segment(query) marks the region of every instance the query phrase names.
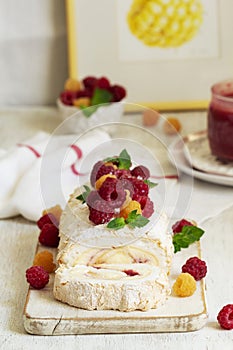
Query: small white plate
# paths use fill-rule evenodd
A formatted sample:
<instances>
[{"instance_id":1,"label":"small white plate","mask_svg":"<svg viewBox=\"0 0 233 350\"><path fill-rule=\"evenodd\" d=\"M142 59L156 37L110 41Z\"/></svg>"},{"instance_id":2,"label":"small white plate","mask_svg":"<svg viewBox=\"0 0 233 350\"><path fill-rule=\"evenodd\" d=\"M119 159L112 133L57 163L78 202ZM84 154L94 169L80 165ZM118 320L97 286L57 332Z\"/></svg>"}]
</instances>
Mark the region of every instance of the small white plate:
<instances>
[{"instance_id":1,"label":"small white plate","mask_svg":"<svg viewBox=\"0 0 233 350\"><path fill-rule=\"evenodd\" d=\"M174 140L169 147L170 160L171 162L177 169L186 174L205 181L209 182L223 185L228 186L233 186L233 177L214 174L208 173L194 169L193 168L190 161L186 160L189 158L191 160L187 147L184 141L184 140L179 138L179 139Z\"/></svg>"}]
</instances>

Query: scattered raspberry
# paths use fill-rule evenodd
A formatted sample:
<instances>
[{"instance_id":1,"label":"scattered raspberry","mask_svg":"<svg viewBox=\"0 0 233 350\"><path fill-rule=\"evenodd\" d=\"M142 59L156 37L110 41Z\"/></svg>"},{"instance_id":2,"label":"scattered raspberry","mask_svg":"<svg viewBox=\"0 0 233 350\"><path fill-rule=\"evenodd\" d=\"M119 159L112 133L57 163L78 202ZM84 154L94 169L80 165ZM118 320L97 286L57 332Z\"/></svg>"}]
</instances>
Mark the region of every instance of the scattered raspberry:
<instances>
[{"instance_id":1,"label":"scattered raspberry","mask_svg":"<svg viewBox=\"0 0 233 350\"><path fill-rule=\"evenodd\" d=\"M115 178L116 180L116 176L111 174L107 174L102 176L96 181L95 186L95 187L98 191L102 185L107 178Z\"/></svg>"},{"instance_id":2,"label":"scattered raspberry","mask_svg":"<svg viewBox=\"0 0 233 350\"><path fill-rule=\"evenodd\" d=\"M83 84L86 89L93 91L96 86L98 79L92 76L88 76L90 77L85 77L87 78L83 79Z\"/></svg>"},{"instance_id":3,"label":"scattered raspberry","mask_svg":"<svg viewBox=\"0 0 233 350\"><path fill-rule=\"evenodd\" d=\"M94 166L91 173L90 177L91 185L94 187L96 181L102 176L108 174L114 174L114 170L115 170L113 166L106 166L102 161L98 161Z\"/></svg>"},{"instance_id":4,"label":"scattered raspberry","mask_svg":"<svg viewBox=\"0 0 233 350\"><path fill-rule=\"evenodd\" d=\"M172 227L173 233L176 234L174 233L179 233L181 232L183 227L186 226L192 226L194 225L190 222L184 219L181 220L176 222Z\"/></svg>"},{"instance_id":5,"label":"scattered raspberry","mask_svg":"<svg viewBox=\"0 0 233 350\"><path fill-rule=\"evenodd\" d=\"M41 230L45 224L52 224L56 226L58 226L58 222L54 215L51 213L47 214L46 214L41 217L37 222L37 225Z\"/></svg>"},{"instance_id":6,"label":"scattered raspberry","mask_svg":"<svg viewBox=\"0 0 233 350\"><path fill-rule=\"evenodd\" d=\"M120 216L120 217L124 217L126 220L128 217L128 216L132 211L137 210L137 214L141 214L142 212L141 208L140 203L137 202L137 201L131 200L133 201L130 201L128 205L122 210L121 209Z\"/></svg>"},{"instance_id":7,"label":"scattered raspberry","mask_svg":"<svg viewBox=\"0 0 233 350\"><path fill-rule=\"evenodd\" d=\"M41 266L49 273L53 273L56 268L56 264L54 264L53 259L53 254L50 252L46 250L44 251L42 251L36 254L35 259L34 257L33 265L40 266Z\"/></svg>"},{"instance_id":8,"label":"scattered raspberry","mask_svg":"<svg viewBox=\"0 0 233 350\"><path fill-rule=\"evenodd\" d=\"M127 274L129 276L134 276L139 275L139 273L131 269L127 270L123 270L123 272Z\"/></svg>"},{"instance_id":9,"label":"scattered raspberry","mask_svg":"<svg viewBox=\"0 0 233 350\"><path fill-rule=\"evenodd\" d=\"M79 90L80 90L80 83L79 81L75 79L70 78L66 80L65 84L64 89L69 91L76 92Z\"/></svg>"},{"instance_id":10,"label":"scattered raspberry","mask_svg":"<svg viewBox=\"0 0 233 350\"><path fill-rule=\"evenodd\" d=\"M40 266L32 266L26 270L26 277L27 281L30 285L31 286L36 289L41 289L45 287L45 286L49 281L49 275L47 271L42 267Z\"/></svg>"},{"instance_id":11,"label":"scattered raspberry","mask_svg":"<svg viewBox=\"0 0 233 350\"><path fill-rule=\"evenodd\" d=\"M105 77L102 77L98 79L96 85L98 88L104 89L108 89L110 88L110 84L109 80Z\"/></svg>"},{"instance_id":12,"label":"scattered raspberry","mask_svg":"<svg viewBox=\"0 0 233 350\"><path fill-rule=\"evenodd\" d=\"M56 219L59 223L62 212L62 209L60 205L56 205L50 208L45 209L42 213L42 215L48 214L52 214Z\"/></svg>"},{"instance_id":13,"label":"scattered raspberry","mask_svg":"<svg viewBox=\"0 0 233 350\"><path fill-rule=\"evenodd\" d=\"M109 222L114 216L114 212L107 212L109 211L109 207L107 203L106 205L106 202L100 200L96 200L93 205L93 207L89 207L90 212L89 216L89 220L93 222L96 225L103 224Z\"/></svg>"},{"instance_id":14,"label":"scattered raspberry","mask_svg":"<svg viewBox=\"0 0 233 350\"><path fill-rule=\"evenodd\" d=\"M122 100L126 95L126 91L124 87L118 85L114 85L112 86L111 86L109 90L113 95L113 102L118 102Z\"/></svg>"},{"instance_id":15,"label":"scattered raspberry","mask_svg":"<svg viewBox=\"0 0 233 350\"><path fill-rule=\"evenodd\" d=\"M227 330L232 330L233 328L233 304L228 304L223 307L218 314L217 318L218 322L222 328L223 328Z\"/></svg>"},{"instance_id":16,"label":"scattered raspberry","mask_svg":"<svg viewBox=\"0 0 233 350\"><path fill-rule=\"evenodd\" d=\"M188 273L181 273L177 278L174 284L173 285L173 292L178 296L183 297L187 297L193 295L196 289L196 282L194 278Z\"/></svg>"},{"instance_id":17,"label":"scattered raspberry","mask_svg":"<svg viewBox=\"0 0 233 350\"><path fill-rule=\"evenodd\" d=\"M64 91L60 94L60 98L63 104L71 106L73 105L73 101L76 97L74 92L70 91Z\"/></svg>"},{"instance_id":18,"label":"scattered raspberry","mask_svg":"<svg viewBox=\"0 0 233 350\"><path fill-rule=\"evenodd\" d=\"M59 237L59 231L57 227L52 224L45 224L42 228L41 232L39 236L39 242L43 245L53 247L57 247L59 243L60 238Z\"/></svg>"},{"instance_id":19,"label":"scattered raspberry","mask_svg":"<svg viewBox=\"0 0 233 350\"><path fill-rule=\"evenodd\" d=\"M147 167L143 166L144 165L140 165L136 167L131 171L132 176L133 176L137 178L139 177L143 179L148 179L150 177L150 173Z\"/></svg>"},{"instance_id":20,"label":"scattered raspberry","mask_svg":"<svg viewBox=\"0 0 233 350\"><path fill-rule=\"evenodd\" d=\"M202 260L197 257L190 257L182 267L182 272L186 273L186 272L193 276L196 281L200 280L206 276L207 271L207 267L205 261Z\"/></svg>"},{"instance_id":21,"label":"scattered raspberry","mask_svg":"<svg viewBox=\"0 0 233 350\"><path fill-rule=\"evenodd\" d=\"M120 208L124 202L126 198L126 192L125 192L121 182L115 178L112 178L108 177L103 183L99 190L99 196L109 203L107 204L113 208Z\"/></svg>"}]
</instances>

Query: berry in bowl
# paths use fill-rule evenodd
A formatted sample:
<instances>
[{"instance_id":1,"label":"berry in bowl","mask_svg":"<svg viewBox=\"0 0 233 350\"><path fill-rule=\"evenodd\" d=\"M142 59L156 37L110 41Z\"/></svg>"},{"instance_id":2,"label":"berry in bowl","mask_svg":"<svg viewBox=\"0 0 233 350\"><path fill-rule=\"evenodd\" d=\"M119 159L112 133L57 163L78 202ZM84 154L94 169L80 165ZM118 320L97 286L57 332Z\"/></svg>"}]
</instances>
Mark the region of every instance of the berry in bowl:
<instances>
[{"instance_id":1,"label":"berry in bowl","mask_svg":"<svg viewBox=\"0 0 233 350\"><path fill-rule=\"evenodd\" d=\"M110 83L109 79L102 77L98 78L93 76L88 76L81 81L70 78L65 82L64 91L61 92L60 96L57 100L57 104L62 121L67 121L64 125L68 131L77 132L82 132L97 125L106 123L119 121L123 113L123 104L119 102L124 99L126 95L126 89L122 86ZM72 119L68 117L73 116Z\"/></svg>"}]
</instances>

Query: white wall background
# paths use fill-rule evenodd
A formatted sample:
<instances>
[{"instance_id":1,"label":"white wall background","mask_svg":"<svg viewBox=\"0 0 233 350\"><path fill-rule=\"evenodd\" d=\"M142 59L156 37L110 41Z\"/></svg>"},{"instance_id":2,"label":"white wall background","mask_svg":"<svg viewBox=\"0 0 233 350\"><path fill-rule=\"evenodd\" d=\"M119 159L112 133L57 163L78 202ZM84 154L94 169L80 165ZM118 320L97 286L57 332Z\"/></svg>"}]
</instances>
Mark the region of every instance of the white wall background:
<instances>
[{"instance_id":1,"label":"white wall background","mask_svg":"<svg viewBox=\"0 0 233 350\"><path fill-rule=\"evenodd\" d=\"M64 82L68 75L67 64L66 30L65 15L65 0L0 0L0 106L19 105L45 105L54 104L56 99L63 87Z\"/></svg>"}]
</instances>

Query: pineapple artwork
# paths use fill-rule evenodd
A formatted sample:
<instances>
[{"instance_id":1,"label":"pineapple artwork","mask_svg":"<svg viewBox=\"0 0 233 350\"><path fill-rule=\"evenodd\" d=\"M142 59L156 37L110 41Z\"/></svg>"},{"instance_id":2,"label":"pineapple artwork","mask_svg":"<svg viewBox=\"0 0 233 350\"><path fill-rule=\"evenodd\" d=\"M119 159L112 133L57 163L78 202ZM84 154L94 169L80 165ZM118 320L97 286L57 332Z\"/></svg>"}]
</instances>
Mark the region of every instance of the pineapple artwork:
<instances>
[{"instance_id":1,"label":"pineapple artwork","mask_svg":"<svg viewBox=\"0 0 233 350\"><path fill-rule=\"evenodd\" d=\"M179 47L186 43L196 36L200 28L203 21L203 6L201 0L134 0L127 15L127 20L130 31L133 35L147 46L165 48Z\"/></svg>"}]
</instances>

